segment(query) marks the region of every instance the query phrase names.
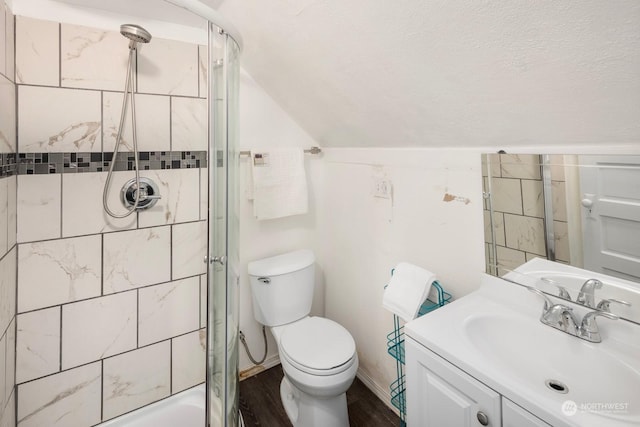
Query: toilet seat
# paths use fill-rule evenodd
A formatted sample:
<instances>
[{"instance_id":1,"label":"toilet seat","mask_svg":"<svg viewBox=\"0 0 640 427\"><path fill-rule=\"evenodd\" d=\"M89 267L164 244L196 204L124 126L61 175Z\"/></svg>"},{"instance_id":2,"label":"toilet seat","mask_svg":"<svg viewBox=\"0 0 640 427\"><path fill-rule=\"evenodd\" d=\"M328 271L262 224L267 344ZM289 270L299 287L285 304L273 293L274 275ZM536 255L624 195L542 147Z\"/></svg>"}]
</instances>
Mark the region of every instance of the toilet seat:
<instances>
[{"instance_id":1,"label":"toilet seat","mask_svg":"<svg viewBox=\"0 0 640 427\"><path fill-rule=\"evenodd\" d=\"M337 374L346 370L355 362L355 343L351 335L343 326L329 319L318 317L308 317L286 326L282 332L280 340L280 354L294 367L309 374L324 376Z\"/></svg>"}]
</instances>

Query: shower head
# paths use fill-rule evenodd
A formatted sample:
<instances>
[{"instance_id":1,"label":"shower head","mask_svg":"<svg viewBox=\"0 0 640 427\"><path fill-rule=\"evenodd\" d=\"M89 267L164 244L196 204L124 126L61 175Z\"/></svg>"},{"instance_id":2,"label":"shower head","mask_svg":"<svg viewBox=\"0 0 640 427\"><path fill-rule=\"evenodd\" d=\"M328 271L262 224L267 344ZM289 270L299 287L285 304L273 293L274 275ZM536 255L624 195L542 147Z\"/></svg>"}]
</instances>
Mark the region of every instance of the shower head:
<instances>
[{"instance_id":1,"label":"shower head","mask_svg":"<svg viewBox=\"0 0 640 427\"><path fill-rule=\"evenodd\" d=\"M120 33L127 38L134 42L138 43L149 43L152 37L150 33L140 26L133 24L123 24L120 28Z\"/></svg>"}]
</instances>

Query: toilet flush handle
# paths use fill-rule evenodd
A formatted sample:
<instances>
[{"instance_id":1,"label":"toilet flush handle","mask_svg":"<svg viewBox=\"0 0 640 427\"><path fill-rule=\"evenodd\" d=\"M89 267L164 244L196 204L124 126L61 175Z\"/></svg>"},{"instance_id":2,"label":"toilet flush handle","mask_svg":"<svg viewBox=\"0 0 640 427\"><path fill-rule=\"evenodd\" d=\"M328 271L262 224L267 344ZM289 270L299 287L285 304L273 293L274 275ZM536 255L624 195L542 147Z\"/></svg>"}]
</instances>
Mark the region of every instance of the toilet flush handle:
<instances>
[{"instance_id":1,"label":"toilet flush handle","mask_svg":"<svg viewBox=\"0 0 640 427\"><path fill-rule=\"evenodd\" d=\"M266 284L270 284L270 278L266 277L259 277L257 280L262 283Z\"/></svg>"}]
</instances>

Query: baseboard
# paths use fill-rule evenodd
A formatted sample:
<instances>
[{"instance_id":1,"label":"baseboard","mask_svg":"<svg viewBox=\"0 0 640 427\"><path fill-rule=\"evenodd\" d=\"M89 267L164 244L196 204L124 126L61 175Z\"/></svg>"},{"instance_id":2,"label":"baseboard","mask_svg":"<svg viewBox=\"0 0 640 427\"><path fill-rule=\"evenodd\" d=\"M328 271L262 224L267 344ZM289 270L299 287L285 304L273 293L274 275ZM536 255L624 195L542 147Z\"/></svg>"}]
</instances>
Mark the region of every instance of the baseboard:
<instances>
[{"instance_id":1,"label":"baseboard","mask_svg":"<svg viewBox=\"0 0 640 427\"><path fill-rule=\"evenodd\" d=\"M263 363L259 365L255 365L246 369L240 371L239 376L241 381L245 379L249 378L263 371L273 367L280 364L279 354L276 354L266 359Z\"/></svg>"},{"instance_id":2,"label":"baseboard","mask_svg":"<svg viewBox=\"0 0 640 427\"><path fill-rule=\"evenodd\" d=\"M275 354L264 361L263 366L267 369L271 368L279 364L280 364L279 354Z\"/></svg>"},{"instance_id":3,"label":"baseboard","mask_svg":"<svg viewBox=\"0 0 640 427\"><path fill-rule=\"evenodd\" d=\"M370 390L382 401L384 402L386 406L393 410L396 415L400 416L398 409L394 407L391 403L391 398L390 391L388 387L382 387L377 384L366 372L359 368L356 375L359 380Z\"/></svg>"}]
</instances>

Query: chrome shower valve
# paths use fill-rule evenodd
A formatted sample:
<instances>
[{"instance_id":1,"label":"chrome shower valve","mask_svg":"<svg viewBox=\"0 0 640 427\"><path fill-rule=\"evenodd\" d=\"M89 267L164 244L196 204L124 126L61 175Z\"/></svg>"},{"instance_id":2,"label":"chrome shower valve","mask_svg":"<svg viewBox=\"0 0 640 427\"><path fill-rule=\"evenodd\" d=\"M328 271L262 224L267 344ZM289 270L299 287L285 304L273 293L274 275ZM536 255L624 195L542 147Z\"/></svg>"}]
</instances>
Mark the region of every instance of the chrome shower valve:
<instances>
[{"instance_id":1,"label":"chrome shower valve","mask_svg":"<svg viewBox=\"0 0 640 427\"><path fill-rule=\"evenodd\" d=\"M140 180L140 187L139 190L135 178L131 179L125 183L121 191L121 199L124 206L128 209L135 205L136 197L140 198L139 199L136 209L139 210L148 209L154 206L161 197L159 190L155 182L148 178L142 177Z\"/></svg>"}]
</instances>

